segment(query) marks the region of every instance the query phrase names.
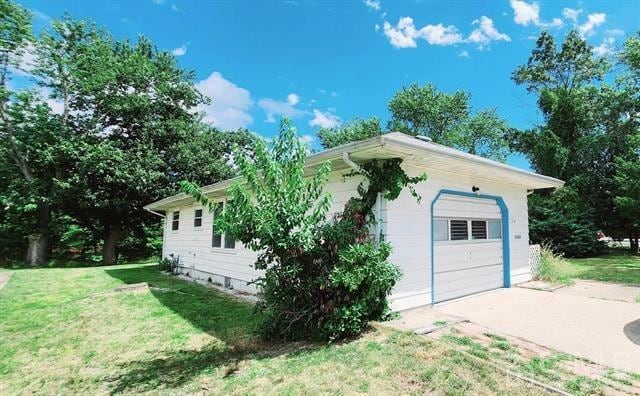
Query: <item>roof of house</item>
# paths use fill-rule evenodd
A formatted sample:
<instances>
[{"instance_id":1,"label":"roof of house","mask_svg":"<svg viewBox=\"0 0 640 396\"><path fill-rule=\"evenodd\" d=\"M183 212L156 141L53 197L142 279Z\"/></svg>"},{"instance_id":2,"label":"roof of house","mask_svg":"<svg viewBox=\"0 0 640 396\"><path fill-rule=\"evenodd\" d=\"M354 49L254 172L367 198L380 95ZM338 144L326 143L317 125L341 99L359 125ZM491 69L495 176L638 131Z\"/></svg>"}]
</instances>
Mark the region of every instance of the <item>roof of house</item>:
<instances>
[{"instance_id":1,"label":"roof of house","mask_svg":"<svg viewBox=\"0 0 640 396\"><path fill-rule=\"evenodd\" d=\"M306 172L311 175L324 161L331 161L333 170L344 169L348 167L343 160L343 153L348 153L351 160L357 163L361 163L374 159L402 158L408 164L453 174L473 176L484 180L517 185L532 189L555 188L563 186L564 182L554 178L538 174L475 155L467 153L445 146L397 132L393 132L329 149L309 156L306 165ZM147 205L144 209L156 211L162 211L194 200L182 192ZM234 178L203 187L203 192L212 197L224 195L227 188L240 178Z\"/></svg>"}]
</instances>

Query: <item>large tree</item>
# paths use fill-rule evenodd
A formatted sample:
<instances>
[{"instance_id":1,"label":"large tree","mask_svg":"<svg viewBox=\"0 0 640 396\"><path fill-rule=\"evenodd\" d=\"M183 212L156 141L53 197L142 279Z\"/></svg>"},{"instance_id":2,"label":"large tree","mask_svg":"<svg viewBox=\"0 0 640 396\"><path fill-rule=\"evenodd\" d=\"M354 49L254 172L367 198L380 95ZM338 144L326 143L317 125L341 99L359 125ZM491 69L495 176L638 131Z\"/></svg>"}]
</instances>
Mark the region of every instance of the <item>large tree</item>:
<instances>
[{"instance_id":1,"label":"large tree","mask_svg":"<svg viewBox=\"0 0 640 396\"><path fill-rule=\"evenodd\" d=\"M332 128L321 128L317 133L322 145L326 149L331 148L355 141L366 139L383 134L380 122L375 116L369 119L365 119L357 118L346 123Z\"/></svg>"},{"instance_id":2,"label":"large tree","mask_svg":"<svg viewBox=\"0 0 640 396\"><path fill-rule=\"evenodd\" d=\"M540 198L531 199L530 211L533 224L543 224L558 220L559 215L565 216L561 222L585 226L591 224L592 242L596 244L596 230L602 230L614 237L634 236L634 222L615 203L617 161L637 159L638 141L638 102L628 78L617 78L613 85L604 81L610 70L610 64L606 59L595 56L592 47L575 31L571 31L559 48L554 39L547 31L542 33L527 63L519 67L513 74L514 81L525 86L528 91L538 96L538 105L544 117L544 122L532 130L517 132L514 136L514 146L526 154L537 171L566 181L564 201L573 200L574 204L569 205L543 191ZM549 229L548 225L532 228L531 236L535 242L544 236L536 230ZM591 254L596 250L586 248L574 254ZM622 66L632 70L622 59ZM546 212L532 205L548 208ZM554 213L551 217L543 213ZM573 246L587 246L581 243Z\"/></svg>"},{"instance_id":3,"label":"large tree","mask_svg":"<svg viewBox=\"0 0 640 396\"><path fill-rule=\"evenodd\" d=\"M414 84L396 93L389 103L388 107L391 113L392 117L389 123L389 130L402 132L414 135L422 135L431 138L434 142L453 147L463 151L502 161L506 159L508 152L508 129L505 121L499 117L495 109L483 110L473 114L470 102L470 94L460 90L451 94L439 91L432 83L422 86Z\"/></svg>"},{"instance_id":4,"label":"large tree","mask_svg":"<svg viewBox=\"0 0 640 396\"><path fill-rule=\"evenodd\" d=\"M594 84L602 80L609 69L609 63L603 58L596 58L591 47L575 30L569 33L559 49L552 35L546 31L542 32L527 63L517 68L512 77L516 84L525 86L527 91L538 96L538 105L544 117L545 123L539 127L516 135L516 146L527 155L534 168L543 174L567 180L580 171L576 166L580 159L578 148L583 137L591 135L595 127L594 100L597 96L597 90Z\"/></svg>"},{"instance_id":5,"label":"large tree","mask_svg":"<svg viewBox=\"0 0 640 396\"><path fill-rule=\"evenodd\" d=\"M55 160L58 154L54 148L55 142L61 136L59 127L46 105L42 103L34 93L21 92L13 90L9 87L9 82L13 75L26 73L24 59L30 57L32 47L31 16L27 10L7 0L0 0L0 138L1 165L3 169L4 178L0 191L3 207L3 222L7 221L2 231L17 233L19 238L25 240L28 236L27 262L40 265L46 261L50 248L51 229L50 225L52 198L55 174Z\"/></svg>"}]
</instances>

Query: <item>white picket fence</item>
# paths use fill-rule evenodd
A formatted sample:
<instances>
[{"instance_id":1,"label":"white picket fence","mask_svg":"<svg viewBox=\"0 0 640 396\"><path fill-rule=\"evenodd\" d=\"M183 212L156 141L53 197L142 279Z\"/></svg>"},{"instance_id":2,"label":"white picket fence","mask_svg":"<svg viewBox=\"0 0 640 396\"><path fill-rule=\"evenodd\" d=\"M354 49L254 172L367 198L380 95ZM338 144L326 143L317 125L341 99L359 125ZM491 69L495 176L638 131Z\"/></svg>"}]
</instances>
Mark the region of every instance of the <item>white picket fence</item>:
<instances>
[{"instance_id":1,"label":"white picket fence","mask_svg":"<svg viewBox=\"0 0 640 396\"><path fill-rule=\"evenodd\" d=\"M533 245L529 245L529 265L531 272L532 276L535 280L539 274L540 267L541 261L541 247L538 243Z\"/></svg>"}]
</instances>

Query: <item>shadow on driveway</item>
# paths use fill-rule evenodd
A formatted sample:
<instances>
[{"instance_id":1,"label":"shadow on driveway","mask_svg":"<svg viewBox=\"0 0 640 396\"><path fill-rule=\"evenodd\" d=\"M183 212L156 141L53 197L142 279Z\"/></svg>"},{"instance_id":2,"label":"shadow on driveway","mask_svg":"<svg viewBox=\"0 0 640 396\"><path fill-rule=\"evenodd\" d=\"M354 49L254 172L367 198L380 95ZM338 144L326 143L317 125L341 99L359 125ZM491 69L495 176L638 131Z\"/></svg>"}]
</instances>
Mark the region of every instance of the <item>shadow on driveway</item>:
<instances>
[{"instance_id":1,"label":"shadow on driveway","mask_svg":"<svg viewBox=\"0 0 640 396\"><path fill-rule=\"evenodd\" d=\"M640 346L640 319L628 323L624 326L623 331L629 340L635 344Z\"/></svg>"}]
</instances>

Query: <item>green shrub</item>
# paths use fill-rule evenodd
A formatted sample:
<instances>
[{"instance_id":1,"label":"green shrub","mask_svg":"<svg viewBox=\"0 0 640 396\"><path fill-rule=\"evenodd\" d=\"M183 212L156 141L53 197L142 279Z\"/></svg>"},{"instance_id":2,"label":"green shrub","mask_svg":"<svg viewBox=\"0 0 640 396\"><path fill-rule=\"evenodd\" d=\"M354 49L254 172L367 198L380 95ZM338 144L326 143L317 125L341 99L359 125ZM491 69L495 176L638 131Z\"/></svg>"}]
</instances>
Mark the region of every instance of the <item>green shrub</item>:
<instances>
[{"instance_id":1,"label":"green shrub","mask_svg":"<svg viewBox=\"0 0 640 396\"><path fill-rule=\"evenodd\" d=\"M570 264L567 261L562 255L554 252L549 245L543 244L541 248L541 259L539 273L537 279L552 283L557 283L570 284L573 282L571 276Z\"/></svg>"},{"instance_id":2,"label":"green shrub","mask_svg":"<svg viewBox=\"0 0 640 396\"><path fill-rule=\"evenodd\" d=\"M388 243L372 240L369 232L375 220L372 210L380 193L388 200L396 199L405 186L418 199L412 185L427 178L423 176L411 178L402 171L400 159L370 162L362 165L358 172L353 172L350 176L361 175L365 177L357 189L357 196L350 199L342 212L327 220L332 198L323 190L331 169L330 163L321 164L312 178L305 177L304 169L308 150L297 137L287 120L283 120L279 137L268 146L259 140L250 155L236 149L234 157L243 180L229 189L230 200L223 213L215 220L215 225L258 253L255 269L264 270L264 277L256 281L261 291L261 299L257 305L265 317L262 328L263 335L270 338L291 339L321 339L332 340L360 334L370 320L383 320L388 313L387 297L400 276L400 270L387 260L392 249ZM182 182L183 190L197 199L211 211L215 209L213 204L194 184Z\"/></svg>"}]
</instances>

